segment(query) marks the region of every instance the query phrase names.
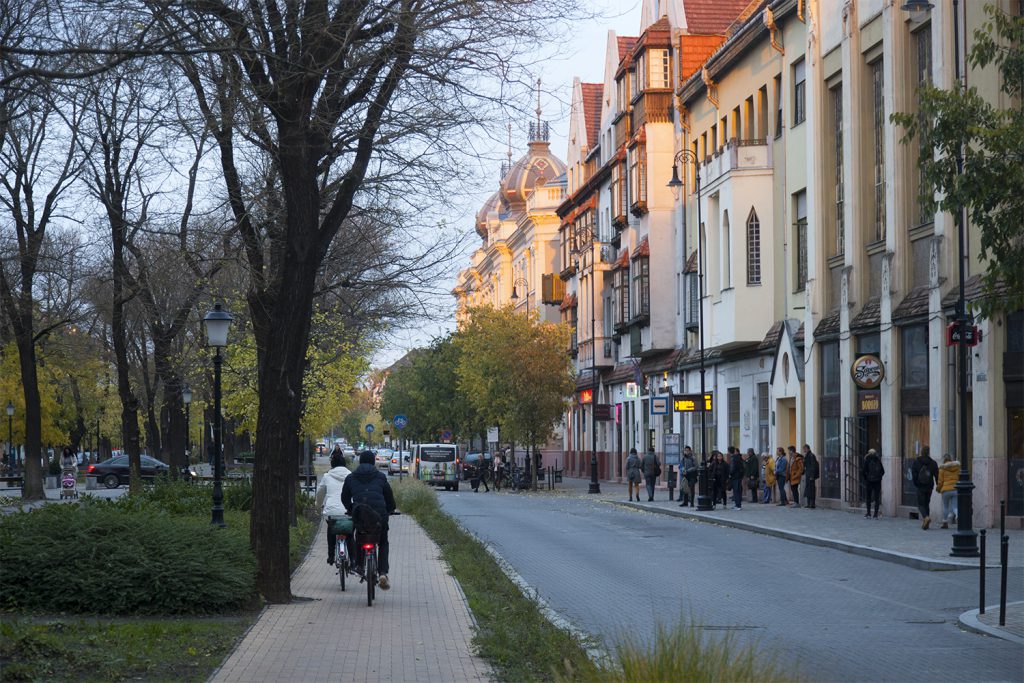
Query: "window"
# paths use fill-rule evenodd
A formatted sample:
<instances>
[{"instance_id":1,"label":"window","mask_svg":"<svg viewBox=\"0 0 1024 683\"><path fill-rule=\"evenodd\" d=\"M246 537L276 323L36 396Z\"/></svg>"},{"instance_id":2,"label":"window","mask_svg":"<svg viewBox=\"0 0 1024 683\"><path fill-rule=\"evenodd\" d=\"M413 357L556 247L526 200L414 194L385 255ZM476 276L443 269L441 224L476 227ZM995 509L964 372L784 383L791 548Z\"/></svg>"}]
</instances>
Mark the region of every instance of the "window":
<instances>
[{"instance_id":1,"label":"window","mask_svg":"<svg viewBox=\"0 0 1024 683\"><path fill-rule=\"evenodd\" d=\"M927 24L913 35L915 74L915 84L914 107L918 112L920 108L920 87L930 84L932 80L932 56L931 25ZM910 165L912 172L912 186L913 195L916 199L913 205L914 211L912 225L916 226L923 225L933 222L934 218L930 210L930 188L921 165L915 158ZM928 148L921 142L922 138L919 135L918 156L928 154Z\"/></svg>"},{"instance_id":2,"label":"window","mask_svg":"<svg viewBox=\"0 0 1024 683\"><path fill-rule=\"evenodd\" d=\"M652 88L667 88L671 87L671 78L669 52L667 49L652 49L648 51L649 71L648 87Z\"/></svg>"},{"instance_id":3,"label":"window","mask_svg":"<svg viewBox=\"0 0 1024 683\"><path fill-rule=\"evenodd\" d=\"M758 437L757 441L758 453L770 452L769 440L770 420L770 396L769 383L765 382L757 384L758 413Z\"/></svg>"},{"instance_id":4,"label":"window","mask_svg":"<svg viewBox=\"0 0 1024 683\"><path fill-rule=\"evenodd\" d=\"M695 327L699 326L699 284L698 273L688 273L686 276L687 300L686 321L688 327Z\"/></svg>"},{"instance_id":5,"label":"window","mask_svg":"<svg viewBox=\"0 0 1024 683\"><path fill-rule=\"evenodd\" d=\"M829 90L830 95L831 117L833 121L834 134L833 145L833 178L835 185L833 222L834 226L834 255L844 254L845 242L844 202L843 139L843 128L842 85L840 84Z\"/></svg>"},{"instance_id":6,"label":"window","mask_svg":"<svg viewBox=\"0 0 1024 683\"><path fill-rule=\"evenodd\" d=\"M628 93L629 85L628 81L629 77L629 71L622 78L616 82L617 106L617 113L622 113L628 111L629 103ZM616 142L620 144L625 141L617 140Z\"/></svg>"},{"instance_id":7,"label":"window","mask_svg":"<svg viewBox=\"0 0 1024 683\"><path fill-rule=\"evenodd\" d=\"M616 270L615 282L616 292L618 299L618 304L616 314L616 323L620 325L626 324L629 319L629 304L630 300L629 293L629 272L628 267Z\"/></svg>"},{"instance_id":8,"label":"window","mask_svg":"<svg viewBox=\"0 0 1024 683\"><path fill-rule=\"evenodd\" d=\"M807 214L806 191L801 191L795 195L795 213L796 217L795 228L795 252L796 262L795 266L796 275L794 292L801 292L805 290L808 272L807 231Z\"/></svg>"},{"instance_id":9,"label":"window","mask_svg":"<svg viewBox=\"0 0 1024 683\"><path fill-rule=\"evenodd\" d=\"M821 368L822 395L829 396L839 395L840 391L840 382L841 374L840 369L839 346L839 342L825 342L820 345L822 362Z\"/></svg>"},{"instance_id":10,"label":"window","mask_svg":"<svg viewBox=\"0 0 1024 683\"><path fill-rule=\"evenodd\" d=\"M636 69L627 72L630 84L630 95L631 99L636 97L641 92L643 88L642 80L644 72L644 56L642 52L637 61Z\"/></svg>"},{"instance_id":11,"label":"window","mask_svg":"<svg viewBox=\"0 0 1024 683\"><path fill-rule=\"evenodd\" d=\"M757 285L761 284L761 260L760 227L759 220L755 210L752 208L748 217L746 226L747 260L747 285Z\"/></svg>"},{"instance_id":12,"label":"window","mask_svg":"<svg viewBox=\"0 0 1024 683\"><path fill-rule=\"evenodd\" d=\"M632 267L633 275L635 309L634 314L636 317L649 315L650 311L650 283L649 258L645 256L635 260Z\"/></svg>"},{"instance_id":13,"label":"window","mask_svg":"<svg viewBox=\"0 0 1024 683\"><path fill-rule=\"evenodd\" d=\"M775 138L782 136L783 124L783 102L782 93L781 74L774 77L774 89L776 115L775 128Z\"/></svg>"},{"instance_id":14,"label":"window","mask_svg":"<svg viewBox=\"0 0 1024 683\"><path fill-rule=\"evenodd\" d=\"M624 163L615 163L612 168L612 178L610 188L611 192L612 216L612 221L619 227L625 227L627 221L625 217L626 211L626 185L624 175Z\"/></svg>"},{"instance_id":15,"label":"window","mask_svg":"<svg viewBox=\"0 0 1024 683\"><path fill-rule=\"evenodd\" d=\"M731 270L731 240L729 214L723 211L722 234L722 255L721 284L720 289L726 289L732 287Z\"/></svg>"},{"instance_id":16,"label":"window","mask_svg":"<svg viewBox=\"0 0 1024 683\"><path fill-rule=\"evenodd\" d=\"M883 63L881 59L870 64L869 68L871 83L873 132L872 138L873 146L873 165L874 175L873 214L874 240L880 241L885 239L886 212L885 203L886 187L885 174L885 158L884 135L885 118L884 105L884 80Z\"/></svg>"},{"instance_id":17,"label":"window","mask_svg":"<svg viewBox=\"0 0 1024 683\"><path fill-rule=\"evenodd\" d=\"M927 325L912 325L902 329L902 362L903 366L902 381L902 388L926 388L928 384L929 369Z\"/></svg>"},{"instance_id":18,"label":"window","mask_svg":"<svg viewBox=\"0 0 1024 683\"><path fill-rule=\"evenodd\" d=\"M738 447L740 443L740 388L727 388L728 432L728 445Z\"/></svg>"},{"instance_id":19,"label":"window","mask_svg":"<svg viewBox=\"0 0 1024 683\"><path fill-rule=\"evenodd\" d=\"M635 215L640 215L646 210L647 198L646 157L646 145L638 145L630 155L630 188L632 196L631 209Z\"/></svg>"},{"instance_id":20,"label":"window","mask_svg":"<svg viewBox=\"0 0 1024 683\"><path fill-rule=\"evenodd\" d=\"M757 134L754 136L763 141L767 141L768 121L767 107L768 105L768 92L767 85L760 88L757 94Z\"/></svg>"},{"instance_id":21,"label":"window","mask_svg":"<svg viewBox=\"0 0 1024 683\"><path fill-rule=\"evenodd\" d=\"M803 122L806 116L805 91L805 59L801 59L793 65L793 77L794 81L793 96L793 125L795 126Z\"/></svg>"}]
</instances>

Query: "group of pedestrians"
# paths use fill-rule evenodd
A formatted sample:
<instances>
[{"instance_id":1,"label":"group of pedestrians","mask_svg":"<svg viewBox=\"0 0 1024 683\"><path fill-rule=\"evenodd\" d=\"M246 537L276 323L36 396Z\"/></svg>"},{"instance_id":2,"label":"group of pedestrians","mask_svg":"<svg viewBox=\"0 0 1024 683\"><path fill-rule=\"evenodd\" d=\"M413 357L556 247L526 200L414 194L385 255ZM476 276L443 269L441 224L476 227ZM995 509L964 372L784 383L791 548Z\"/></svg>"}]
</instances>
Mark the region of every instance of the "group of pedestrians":
<instances>
[{"instance_id":1,"label":"group of pedestrians","mask_svg":"<svg viewBox=\"0 0 1024 683\"><path fill-rule=\"evenodd\" d=\"M763 489L761 502L767 504L773 502L777 490L778 498L776 505L781 506L816 508L817 481L820 477L820 465L818 459L808 444L804 444L800 453L793 444L787 448L778 447L774 456L768 453L762 454ZM805 505L801 505L801 487L803 487Z\"/></svg>"},{"instance_id":2,"label":"group of pedestrians","mask_svg":"<svg viewBox=\"0 0 1024 683\"><path fill-rule=\"evenodd\" d=\"M931 524L930 505L933 492L937 489L942 499L942 517L941 528L947 529L951 522L955 523L958 511L955 486L960 474L960 464L948 454L943 455L943 461L941 465L931 458L929 445L921 446L921 452L911 465L910 476L915 486L918 512L921 520L921 528L926 531Z\"/></svg>"}]
</instances>

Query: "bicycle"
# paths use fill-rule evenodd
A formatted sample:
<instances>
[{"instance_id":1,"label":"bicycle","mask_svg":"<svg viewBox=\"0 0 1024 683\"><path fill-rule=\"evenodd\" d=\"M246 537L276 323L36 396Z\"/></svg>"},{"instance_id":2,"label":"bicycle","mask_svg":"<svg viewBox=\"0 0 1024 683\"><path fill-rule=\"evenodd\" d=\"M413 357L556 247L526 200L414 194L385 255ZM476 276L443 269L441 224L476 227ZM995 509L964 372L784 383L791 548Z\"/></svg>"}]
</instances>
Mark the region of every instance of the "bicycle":
<instances>
[{"instance_id":1,"label":"bicycle","mask_svg":"<svg viewBox=\"0 0 1024 683\"><path fill-rule=\"evenodd\" d=\"M353 569L347 548L347 537L353 534L353 527L351 518L347 517L329 519L327 523L331 524L336 536L335 557L335 565L339 578L341 590L346 591L346 577Z\"/></svg>"},{"instance_id":2,"label":"bicycle","mask_svg":"<svg viewBox=\"0 0 1024 683\"><path fill-rule=\"evenodd\" d=\"M379 579L378 569L379 565L378 558L378 546L382 527L378 525L374 528L355 528L355 540L362 552L363 561L361 581L367 584L367 605L372 606L375 596L375 592ZM401 515L397 510L389 515Z\"/></svg>"}]
</instances>

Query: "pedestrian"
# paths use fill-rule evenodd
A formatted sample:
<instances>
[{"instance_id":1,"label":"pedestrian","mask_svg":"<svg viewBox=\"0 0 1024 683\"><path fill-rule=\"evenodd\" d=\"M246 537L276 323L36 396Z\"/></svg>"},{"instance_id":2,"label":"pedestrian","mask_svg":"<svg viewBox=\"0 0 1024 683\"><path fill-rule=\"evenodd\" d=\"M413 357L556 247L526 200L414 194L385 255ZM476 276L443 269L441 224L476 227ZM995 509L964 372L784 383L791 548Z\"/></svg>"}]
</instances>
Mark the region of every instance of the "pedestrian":
<instances>
[{"instance_id":1,"label":"pedestrian","mask_svg":"<svg viewBox=\"0 0 1024 683\"><path fill-rule=\"evenodd\" d=\"M921 529L928 530L930 523L930 499L939 473L937 464L930 456L930 449L928 445L923 445L919 455L914 461L911 468L911 474L916 490L918 511L922 520Z\"/></svg>"},{"instance_id":2,"label":"pedestrian","mask_svg":"<svg viewBox=\"0 0 1024 683\"><path fill-rule=\"evenodd\" d=\"M746 454L744 462L744 474L746 481L747 488L751 497L751 503L757 503L758 476L759 462L755 452L752 448L748 448Z\"/></svg>"},{"instance_id":3,"label":"pedestrian","mask_svg":"<svg viewBox=\"0 0 1024 683\"><path fill-rule=\"evenodd\" d=\"M743 480L745 469L743 458L739 451L739 449L733 446L728 447L730 455L729 469L733 500L733 510L742 510L743 486Z\"/></svg>"},{"instance_id":4,"label":"pedestrian","mask_svg":"<svg viewBox=\"0 0 1024 683\"><path fill-rule=\"evenodd\" d=\"M661 467L653 450L648 450L643 458L643 473L646 485L648 496L648 503L654 500L655 483L661 472Z\"/></svg>"},{"instance_id":5,"label":"pedestrian","mask_svg":"<svg viewBox=\"0 0 1024 683\"><path fill-rule=\"evenodd\" d=\"M72 448L65 446L60 457L60 465L62 470L72 470L76 476L77 475L78 469L77 464L77 458Z\"/></svg>"},{"instance_id":6,"label":"pedestrian","mask_svg":"<svg viewBox=\"0 0 1024 683\"><path fill-rule=\"evenodd\" d=\"M800 499L799 494L800 485L804 472L804 463L802 455L798 453L795 446L788 446L789 468L789 479L792 496L792 501L791 506L797 508L802 507L799 502Z\"/></svg>"},{"instance_id":7,"label":"pedestrian","mask_svg":"<svg viewBox=\"0 0 1024 683\"><path fill-rule=\"evenodd\" d=\"M766 504L771 503L774 497L774 489L776 484L775 465L775 458L768 452L762 453L762 479L764 482L764 489L762 502Z\"/></svg>"},{"instance_id":8,"label":"pedestrian","mask_svg":"<svg viewBox=\"0 0 1024 683\"><path fill-rule=\"evenodd\" d=\"M496 490L500 491L500 486L503 481L504 473L504 462L502 453L499 449L495 454L493 461L494 482Z\"/></svg>"},{"instance_id":9,"label":"pedestrian","mask_svg":"<svg viewBox=\"0 0 1024 683\"><path fill-rule=\"evenodd\" d=\"M803 455L805 478L805 495L807 502L807 507L812 509L816 508L816 482L820 475L820 469L818 459L806 442L803 446Z\"/></svg>"},{"instance_id":10,"label":"pedestrian","mask_svg":"<svg viewBox=\"0 0 1024 683\"><path fill-rule=\"evenodd\" d=\"M944 454L942 463L939 467L938 485L937 489L941 496L943 511L941 528L947 529L950 522L955 523L958 511L956 486L960 473L960 464L948 454Z\"/></svg>"},{"instance_id":11,"label":"pedestrian","mask_svg":"<svg viewBox=\"0 0 1024 683\"><path fill-rule=\"evenodd\" d=\"M643 480L642 461L635 448L631 448L626 462L627 478L627 483L630 501L634 501L634 488L637 503L640 501L640 488Z\"/></svg>"},{"instance_id":12,"label":"pedestrian","mask_svg":"<svg viewBox=\"0 0 1024 683\"><path fill-rule=\"evenodd\" d=\"M680 485L683 496L680 507L693 507L696 494L696 486L698 471L692 449L689 445L684 448L682 463L680 469Z\"/></svg>"},{"instance_id":13,"label":"pedestrian","mask_svg":"<svg viewBox=\"0 0 1024 683\"><path fill-rule=\"evenodd\" d=\"M490 468L486 461L486 453L481 453L479 471L480 480L484 487L486 492L490 492L490 488L488 484L490 477Z\"/></svg>"},{"instance_id":14,"label":"pedestrian","mask_svg":"<svg viewBox=\"0 0 1024 683\"><path fill-rule=\"evenodd\" d=\"M336 538L333 521L345 517L346 512L341 500L341 494L345 480L351 472L345 465L345 460L341 448L336 445L330 456L331 469L322 476L316 490L315 499L317 509L326 516L328 552L327 564L333 565L335 561ZM348 536L347 543L350 558L354 558L352 538Z\"/></svg>"},{"instance_id":15,"label":"pedestrian","mask_svg":"<svg viewBox=\"0 0 1024 683\"><path fill-rule=\"evenodd\" d=\"M779 492L779 501L778 506L787 506L788 502L785 488L789 475L789 464L787 458L785 449L781 446L777 448L775 463L775 474Z\"/></svg>"},{"instance_id":16,"label":"pedestrian","mask_svg":"<svg viewBox=\"0 0 1024 683\"><path fill-rule=\"evenodd\" d=\"M866 491L866 511L864 516L867 518L871 516L871 505L874 500L874 517L878 518L880 501L881 483L885 473L884 467L875 449L868 450L863 462L861 471Z\"/></svg>"},{"instance_id":17,"label":"pedestrian","mask_svg":"<svg viewBox=\"0 0 1024 683\"><path fill-rule=\"evenodd\" d=\"M731 490L731 463L727 455L731 455L727 449L727 453L723 453L719 452L719 472L721 484L721 502L724 508L728 503L728 497Z\"/></svg>"}]
</instances>

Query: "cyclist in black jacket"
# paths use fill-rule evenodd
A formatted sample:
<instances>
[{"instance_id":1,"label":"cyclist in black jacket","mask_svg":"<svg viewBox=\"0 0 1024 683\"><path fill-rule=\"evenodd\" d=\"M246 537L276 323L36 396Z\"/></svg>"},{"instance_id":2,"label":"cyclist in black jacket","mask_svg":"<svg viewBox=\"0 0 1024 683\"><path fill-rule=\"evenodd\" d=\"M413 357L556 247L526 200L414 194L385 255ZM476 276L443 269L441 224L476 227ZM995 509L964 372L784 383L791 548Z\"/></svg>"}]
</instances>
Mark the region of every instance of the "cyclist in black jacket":
<instances>
[{"instance_id":1,"label":"cyclist in black jacket","mask_svg":"<svg viewBox=\"0 0 1024 683\"><path fill-rule=\"evenodd\" d=\"M368 450L359 453L359 466L345 478L341 494L341 501L348 514L352 515L354 507L361 504L369 505L381 518L381 530L378 546L378 557L380 577L378 583L382 590L388 590L390 586L388 577L389 563L388 516L396 510L394 495L386 476L376 468L374 453Z\"/></svg>"}]
</instances>

